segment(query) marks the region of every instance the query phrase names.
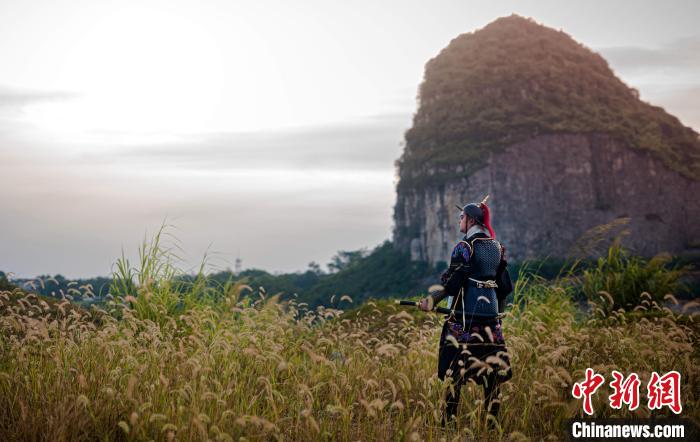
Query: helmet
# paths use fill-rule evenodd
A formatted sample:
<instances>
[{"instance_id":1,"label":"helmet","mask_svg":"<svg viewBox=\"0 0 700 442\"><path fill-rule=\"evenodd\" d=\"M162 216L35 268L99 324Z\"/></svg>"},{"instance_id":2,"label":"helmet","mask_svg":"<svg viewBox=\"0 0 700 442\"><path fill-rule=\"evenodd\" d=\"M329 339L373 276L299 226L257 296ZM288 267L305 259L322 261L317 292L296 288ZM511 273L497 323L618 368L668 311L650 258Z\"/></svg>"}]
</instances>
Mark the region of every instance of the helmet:
<instances>
[{"instance_id":1,"label":"helmet","mask_svg":"<svg viewBox=\"0 0 700 442\"><path fill-rule=\"evenodd\" d=\"M485 227L489 232L491 237L495 239L495 233L492 228L490 222L490 211L486 203L488 199L488 195L479 203L471 203L467 204L462 207L455 206L468 216L474 219L479 224Z\"/></svg>"},{"instance_id":2,"label":"helmet","mask_svg":"<svg viewBox=\"0 0 700 442\"><path fill-rule=\"evenodd\" d=\"M462 212L474 219L480 224L484 225L484 212L478 203L470 203L461 208Z\"/></svg>"}]
</instances>

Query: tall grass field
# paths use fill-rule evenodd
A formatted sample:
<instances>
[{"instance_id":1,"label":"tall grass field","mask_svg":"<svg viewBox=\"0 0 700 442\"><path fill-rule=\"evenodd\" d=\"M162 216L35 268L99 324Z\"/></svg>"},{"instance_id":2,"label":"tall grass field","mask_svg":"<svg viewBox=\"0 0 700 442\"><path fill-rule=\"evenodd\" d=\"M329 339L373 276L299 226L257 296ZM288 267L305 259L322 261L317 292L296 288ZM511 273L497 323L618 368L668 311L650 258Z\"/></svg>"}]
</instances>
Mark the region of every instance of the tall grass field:
<instances>
[{"instance_id":1,"label":"tall grass field","mask_svg":"<svg viewBox=\"0 0 700 442\"><path fill-rule=\"evenodd\" d=\"M566 419L583 415L581 400L572 398L572 384L581 381L588 366L610 381L612 370L639 374L644 387L652 371L663 373L673 370L681 372L682 415L700 421L700 355L698 351L699 317L690 303L677 312L665 306L677 301L672 292L679 271L626 257L621 250L612 250L595 267L546 280L521 274L502 326L512 362L513 380L502 385L497 428L487 428L481 387L470 383L462 391L457 429L444 429L439 425L448 381L437 379L437 349L443 316L397 306L390 300L378 300L355 306L349 295L342 298L343 309L309 309L306 305L246 286L243 280L212 287L203 271L185 283L157 238L141 248L141 260L135 266L123 258L118 261L108 302L97 308L80 308L67 299L50 300L16 290L0 292L0 440L224 440L452 441L459 440L564 440ZM635 411L612 409L607 403L608 390L602 387L592 399L596 417L637 417L673 415L669 409L649 411L642 387L642 405ZM584 309L575 300L578 293L589 297Z\"/></svg>"}]
</instances>

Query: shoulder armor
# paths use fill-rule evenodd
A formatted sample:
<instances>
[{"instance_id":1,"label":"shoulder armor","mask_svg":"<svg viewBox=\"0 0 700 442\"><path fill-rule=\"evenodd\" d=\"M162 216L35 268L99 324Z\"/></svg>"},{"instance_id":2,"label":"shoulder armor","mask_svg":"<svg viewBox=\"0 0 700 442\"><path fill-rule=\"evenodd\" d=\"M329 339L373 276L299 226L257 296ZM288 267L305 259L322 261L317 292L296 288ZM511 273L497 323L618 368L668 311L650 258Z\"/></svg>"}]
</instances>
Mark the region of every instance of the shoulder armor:
<instances>
[{"instance_id":1,"label":"shoulder armor","mask_svg":"<svg viewBox=\"0 0 700 442\"><path fill-rule=\"evenodd\" d=\"M468 247L470 258L473 254L473 249L472 244L464 240L460 240L459 243L461 243L467 246Z\"/></svg>"}]
</instances>

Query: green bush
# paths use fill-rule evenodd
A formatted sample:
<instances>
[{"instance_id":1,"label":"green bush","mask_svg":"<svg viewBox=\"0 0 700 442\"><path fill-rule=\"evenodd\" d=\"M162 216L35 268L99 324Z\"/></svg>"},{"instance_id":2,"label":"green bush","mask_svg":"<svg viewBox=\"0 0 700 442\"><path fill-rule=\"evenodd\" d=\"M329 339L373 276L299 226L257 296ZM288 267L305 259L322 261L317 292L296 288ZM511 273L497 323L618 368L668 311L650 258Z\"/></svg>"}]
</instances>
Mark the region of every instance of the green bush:
<instances>
[{"instance_id":1,"label":"green bush","mask_svg":"<svg viewBox=\"0 0 700 442\"><path fill-rule=\"evenodd\" d=\"M123 307L128 307L133 315L140 320L149 320L161 326L172 325L175 317L179 321L180 315L192 309L208 307L219 308L224 300L234 295L237 301L243 290L250 290L244 280L234 281L231 276L225 281L212 281L205 271L207 259L206 254L196 275L189 275L175 265L179 259L172 249L163 244L162 239L166 225L163 225L150 241L144 240L139 248L139 265L134 267L124 255L115 263L110 290L110 301L106 304L114 306L112 314L120 318Z\"/></svg>"},{"instance_id":2,"label":"green bush","mask_svg":"<svg viewBox=\"0 0 700 442\"><path fill-rule=\"evenodd\" d=\"M608 251L607 255L599 258L595 267L583 270L581 289L588 300L600 305L603 311L607 312L621 308L628 310L642 304L642 293L648 293L653 301L661 302L666 294L675 293L682 287L678 279L685 271L685 267L669 266L671 257L663 254L657 256L649 260L629 255L621 246L619 241L615 241Z\"/></svg>"}]
</instances>

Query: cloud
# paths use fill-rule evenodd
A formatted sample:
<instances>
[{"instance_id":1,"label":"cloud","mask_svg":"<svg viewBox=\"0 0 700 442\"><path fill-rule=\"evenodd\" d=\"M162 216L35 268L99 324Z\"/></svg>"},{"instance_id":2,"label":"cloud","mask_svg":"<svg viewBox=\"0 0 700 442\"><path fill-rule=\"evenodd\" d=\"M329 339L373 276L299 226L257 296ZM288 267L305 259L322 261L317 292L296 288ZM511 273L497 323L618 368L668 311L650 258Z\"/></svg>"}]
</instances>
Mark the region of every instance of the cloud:
<instances>
[{"instance_id":1,"label":"cloud","mask_svg":"<svg viewBox=\"0 0 700 442\"><path fill-rule=\"evenodd\" d=\"M598 50L625 82L639 90L643 100L663 107L670 113L680 118L684 124L700 131L700 112L697 108L696 104L700 98L700 49L700 35L694 35L672 41L655 48L629 46L598 48Z\"/></svg>"},{"instance_id":2,"label":"cloud","mask_svg":"<svg viewBox=\"0 0 700 442\"><path fill-rule=\"evenodd\" d=\"M0 85L0 107L6 107L21 108L27 105L50 101L58 101L62 100L73 99L80 95L74 92L58 91L43 91L9 87Z\"/></svg>"},{"instance_id":3,"label":"cloud","mask_svg":"<svg viewBox=\"0 0 700 442\"><path fill-rule=\"evenodd\" d=\"M633 75L653 71L679 70L688 71L700 70L700 34L675 40L656 48L651 48L632 46L627 46L600 48L597 49L609 62L613 68L623 74L629 74Z\"/></svg>"},{"instance_id":4,"label":"cloud","mask_svg":"<svg viewBox=\"0 0 700 442\"><path fill-rule=\"evenodd\" d=\"M666 111L676 116L686 125L691 127L700 133L700 109L697 105L700 100L700 83L695 84L683 84L670 86L666 84L648 84L643 87L644 93L642 98L656 105L661 105Z\"/></svg>"},{"instance_id":5,"label":"cloud","mask_svg":"<svg viewBox=\"0 0 700 442\"><path fill-rule=\"evenodd\" d=\"M74 99L80 96L80 94L64 91L36 90L19 88L0 85L0 132L7 134L7 133L21 131L27 129L27 123L21 121L25 114L25 108L34 105Z\"/></svg>"},{"instance_id":6,"label":"cloud","mask_svg":"<svg viewBox=\"0 0 700 442\"><path fill-rule=\"evenodd\" d=\"M338 250L349 250L376 245L391 235L391 216L394 202L393 165L402 148L403 133L411 124L411 113L399 113L388 113L332 124L247 133L222 132L175 136L165 141L152 134L138 134L103 131L93 134L100 140L130 139L130 143L92 143L64 146L54 139L27 140L17 129L18 121L8 120L14 130L3 132L0 118L0 196L4 210L0 226L0 269L26 276L57 272L70 276L105 275L124 246L129 254L147 228L150 233L165 218L176 225L186 253L187 266L196 265L208 244L230 263L239 255L246 266L288 271L305 268L309 261L326 262ZM131 143L140 137L147 141Z\"/></svg>"},{"instance_id":7,"label":"cloud","mask_svg":"<svg viewBox=\"0 0 700 442\"><path fill-rule=\"evenodd\" d=\"M84 154L82 159L87 162L108 162L156 165L161 167L206 170L245 169L342 170L384 170L393 168L394 160L400 156L402 148L403 133L411 125L411 116L407 112L378 115L336 124L259 132L224 132L184 136L178 141L155 143L117 148L110 153Z\"/></svg>"}]
</instances>

